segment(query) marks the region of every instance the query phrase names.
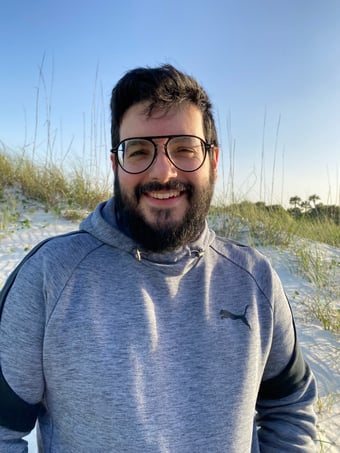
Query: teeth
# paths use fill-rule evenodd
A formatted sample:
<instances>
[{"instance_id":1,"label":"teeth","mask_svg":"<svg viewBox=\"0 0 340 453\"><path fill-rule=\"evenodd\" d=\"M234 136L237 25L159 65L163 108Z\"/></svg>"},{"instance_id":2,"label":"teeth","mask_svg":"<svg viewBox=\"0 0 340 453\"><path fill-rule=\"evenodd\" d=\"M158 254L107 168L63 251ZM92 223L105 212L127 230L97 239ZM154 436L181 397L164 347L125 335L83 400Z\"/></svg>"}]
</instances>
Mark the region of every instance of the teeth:
<instances>
[{"instance_id":1,"label":"teeth","mask_svg":"<svg viewBox=\"0 0 340 453\"><path fill-rule=\"evenodd\" d=\"M163 193L155 192L151 192L150 195L151 196L154 198L159 199L167 199L179 196L180 194L180 192L178 191L171 191L173 192Z\"/></svg>"}]
</instances>

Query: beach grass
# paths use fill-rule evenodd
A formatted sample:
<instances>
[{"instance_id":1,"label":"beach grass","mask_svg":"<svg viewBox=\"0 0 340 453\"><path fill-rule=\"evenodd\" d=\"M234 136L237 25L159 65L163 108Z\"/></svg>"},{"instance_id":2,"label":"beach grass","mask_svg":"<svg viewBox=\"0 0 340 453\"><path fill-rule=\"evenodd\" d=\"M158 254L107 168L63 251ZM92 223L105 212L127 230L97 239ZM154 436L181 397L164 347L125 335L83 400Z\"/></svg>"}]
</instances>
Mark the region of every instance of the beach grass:
<instances>
[{"instance_id":1,"label":"beach grass","mask_svg":"<svg viewBox=\"0 0 340 453\"><path fill-rule=\"evenodd\" d=\"M112 193L107 180L93 178L91 174L84 169L80 168L69 168L66 170L52 162L48 163L40 164L36 162L22 153L9 152L3 147L0 151L0 194L10 187L19 190L23 196L29 199L37 201L43 204L46 210L55 210L59 208L80 209L92 210L101 201L108 198Z\"/></svg>"},{"instance_id":2,"label":"beach grass","mask_svg":"<svg viewBox=\"0 0 340 453\"><path fill-rule=\"evenodd\" d=\"M244 239L246 235L247 242L253 245L261 245L265 246L269 245L286 247L290 244L298 237L320 242L336 247L340 248L340 225L332 218L326 216L318 217L296 216L291 213L280 205L266 206L263 202L254 203L247 201L228 205L220 203L213 205L210 211L210 217L216 225L215 219L220 219L217 223L219 233L228 237Z\"/></svg>"}]
</instances>

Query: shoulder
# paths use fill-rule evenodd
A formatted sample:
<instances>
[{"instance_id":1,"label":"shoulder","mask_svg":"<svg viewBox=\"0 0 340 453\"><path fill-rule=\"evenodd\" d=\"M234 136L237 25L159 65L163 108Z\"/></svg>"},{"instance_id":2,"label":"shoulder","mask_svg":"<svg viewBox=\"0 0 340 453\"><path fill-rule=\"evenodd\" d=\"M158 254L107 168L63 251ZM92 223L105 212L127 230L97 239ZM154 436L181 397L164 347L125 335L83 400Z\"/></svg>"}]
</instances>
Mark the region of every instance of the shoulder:
<instances>
[{"instance_id":1,"label":"shoulder","mask_svg":"<svg viewBox=\"0 0 340 453\"><path fill-rule=\"evenodd\" d=\"M73 251L90 250L99 246L102 245L102 242L89 233L84 230L77 230L79 231L74 231L64 234L48 238L37 244L29 253L29 255L34 255L38 253L44 254L55 253L62 253L66 250Z\"/></svg>"},{"instance_id":2,"label":"shoulder","mask_svg":"<svg viewBox=\"0 0 340 453\"><path fill-rule=\"evenodd\" d=\"M28 260L30 268L38 267L48 275L50 271L57 275L59 270L63 272L68 269L72 269L78 265L84 258L103 245L101 241L85 231L80 230L52 237L41 242L31 250L19 266L22 267Z\"/></svg>"},{"instance_id":3,"label":"shoulder","mask_svg":"<svg viewBox=\"0 0 340 453\"><path fill-rule=\"evenodd\" d=\"M253 281L253 282L268 299L272 299L274 294L278 294L283 295L282 285L278 276L271 264L268 258L255 248L242 244L238 242L217 236L211 245L211 249L219 256L219 260L225 261L227 271L233 273L235 279L239 280L239 276L242 275Z\"/></svg>"},{"instance_id":4,"label":"shoulder","mask_svg":"<svg viewBox=\"0 0 340 453\"><path fill-rule=\"evenodd\" d=\"M24 258L19 265L21 268L28 260L31 263L37 260L39 261L49 259L60 259L66 262L74 257L88 253L92 250L103 244L101 242L85 231L79 230L60 235L47 238L40 242L28 252L28 253Z\"/></svg>"},{"instance_id":5,"label":"shoulder","mask_svg":"<svg viewBox=\"0 0 340 453\"><path fill-rule=\"evenodd\" d=\"M94 250L102 245L103 243L85 231L80 230L48 238L42 241L32 248L23 259L16 267L9 276L5 284L0 293L0 314L3 301L19 275L23 276L27 282L37 280L45 275L50 277L63 274L68 270L74 268L83 258Z\"/></svg>"},{"instance_id":6,"label":"shoulder","mask_svg":"<svg viewBox=\"0 0 340 453\"><path fill-rule=\"evenodd\" d=\"M268 258L256 249L250 246L245 245L236 241L225 238L224 237L216 236L216 237L212 244L211 243L211 248L222 257L240 267L251 272L257 269L258 267L272 269Z\"/></svg>"}]
</instances>

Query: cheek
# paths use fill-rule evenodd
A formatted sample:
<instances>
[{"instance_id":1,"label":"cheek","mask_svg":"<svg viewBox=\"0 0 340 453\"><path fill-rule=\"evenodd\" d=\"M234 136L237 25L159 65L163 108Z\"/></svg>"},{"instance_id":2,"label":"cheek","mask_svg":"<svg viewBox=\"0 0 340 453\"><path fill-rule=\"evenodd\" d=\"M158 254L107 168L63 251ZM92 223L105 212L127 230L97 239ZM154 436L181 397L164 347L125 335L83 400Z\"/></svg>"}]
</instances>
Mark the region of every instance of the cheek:
<instances>
[{"instance_id":1,"label":"cheek","mask_svg":"<svg viewBox=\"0 0 340 453\"><path fill-rule=\"evenodd\" d=\"M210 163L211 162L207 162L207 165L205 165L200 169L196 172L192 173L190 176L190 183L197 187L205 186L211 182L211 180L214 180L215 176L215 171L212 167Z\"/></svg>"},{"instance_id":2,"label":"cheek","mask_svg":"<svg viewBox=\"0 0 340 453\"><path fill-rule=\"evenodd\" d=\"M115 173L115 178L119 178L119 184L122 191L128 194L134 193L136 186L140 184L142 180L141 176L136 175L132 175L125 172L119 168L118 168Z\"/></svg>"},{"instance_id":3,"label":"cheek","mask_svg":"<svg viewBox=\"0 0 340 453\"><path fill-rule=\"evenodd\" d=\"M124 190L129 190L129 189L133 190L137 184L139 184L141 177L138 175L132 175L123 171L117 163L114 155L111 155L111 164L114 175L115 181L118 177L120 188Z\"/></svg>"}]
</instances>

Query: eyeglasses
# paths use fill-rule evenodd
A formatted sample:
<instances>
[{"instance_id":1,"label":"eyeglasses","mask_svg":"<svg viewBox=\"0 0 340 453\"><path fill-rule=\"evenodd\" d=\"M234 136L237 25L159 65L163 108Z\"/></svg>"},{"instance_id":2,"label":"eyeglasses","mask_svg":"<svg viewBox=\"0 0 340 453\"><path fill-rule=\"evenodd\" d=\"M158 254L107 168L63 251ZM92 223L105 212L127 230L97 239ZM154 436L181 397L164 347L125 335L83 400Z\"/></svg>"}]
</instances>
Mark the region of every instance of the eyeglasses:
<instances>
[{"instance_id":1,"label":"eyeglasses","mask_svg":"<svg viewBox=\"0 0 340 453\"><path fill-rule=\"evenodd\" d=\"M123 140L116 147L111 150L117 157L118 163L125 172L132 174L138 174L148 170L156 159L158 151L158 144L154 142L154 139L168 138L164 145L165 153L170 162L178 169L185 172L193 172L199 169L204 163L208 151L212 149L215 145L207 143L199 137L192 135L172 135L170 136L134 137Z\"/></svg>"}]
</instances>

